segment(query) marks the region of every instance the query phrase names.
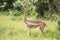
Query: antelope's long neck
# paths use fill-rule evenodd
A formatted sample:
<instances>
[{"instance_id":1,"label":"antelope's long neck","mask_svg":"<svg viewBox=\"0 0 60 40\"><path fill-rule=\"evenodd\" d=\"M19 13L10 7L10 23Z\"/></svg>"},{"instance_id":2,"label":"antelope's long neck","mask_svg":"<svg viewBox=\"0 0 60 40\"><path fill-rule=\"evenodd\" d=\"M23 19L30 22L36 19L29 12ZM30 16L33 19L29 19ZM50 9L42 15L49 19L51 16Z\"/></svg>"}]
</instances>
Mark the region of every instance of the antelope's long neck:
<instances>
[{"instance_id":1,"label":"antelope's long neck","mask_svg":"<svg viewBox=\"0 0 60 40\"><path fill-rule=\"evenodd\" d=\"M24 19L25 23L27 19L26 15L27 16L26 12L24 12Z\"/></svg>"}]
</instances>

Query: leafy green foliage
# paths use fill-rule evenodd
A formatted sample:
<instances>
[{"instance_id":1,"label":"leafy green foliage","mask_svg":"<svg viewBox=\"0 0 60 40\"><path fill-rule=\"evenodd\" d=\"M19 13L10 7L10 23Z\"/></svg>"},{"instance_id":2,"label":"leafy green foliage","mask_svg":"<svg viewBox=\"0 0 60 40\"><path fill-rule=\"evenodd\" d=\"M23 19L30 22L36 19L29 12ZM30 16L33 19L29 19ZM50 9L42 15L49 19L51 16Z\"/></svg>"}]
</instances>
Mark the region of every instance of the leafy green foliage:
<instances>
[{"instance_id":1,"label":"leafy green foliage","mask_svg":"<svg viewBox=\"0 0 60 40\"><path fill-rule=\"evenodd\" d=\"M59 0L58 1L54 0L38 0L36 3L36 10L38 13L38 17L42 17L41 16L45 18L46 17L45 14L47 14L51 16L56 13L57 14L59 14L60 10L59 11L60 7L59 9L59 3L58 2ZM47 13L48 12L50 13ZM49 16L48 15L48 17L49 17Z\"/></svg>"},{"instance_id":2,"label":"leafy green foliage","mask_svg":"<svg viewBox=\"0 0 60 40\"><path fill-rule=\"evenodd\" d=\"M40 15L43 17L44 17L44 11L48 11L49 7L48 8L48 3L42 2L42 0L40 1L38 0L36 3L36 10L39 14Z\"/></svg>"},{"instance_id":3,"label":"leafy green foliage","mask_svg":"<svg viewBox=\"0 0 60 40\"><path fill-rule=\"evenodd\" d=\"M0 0L0 8L3 7L4 8L3 11L10 9L14 8L13 7L13 3L17 0Z\"/></svg>"}]
</instances>

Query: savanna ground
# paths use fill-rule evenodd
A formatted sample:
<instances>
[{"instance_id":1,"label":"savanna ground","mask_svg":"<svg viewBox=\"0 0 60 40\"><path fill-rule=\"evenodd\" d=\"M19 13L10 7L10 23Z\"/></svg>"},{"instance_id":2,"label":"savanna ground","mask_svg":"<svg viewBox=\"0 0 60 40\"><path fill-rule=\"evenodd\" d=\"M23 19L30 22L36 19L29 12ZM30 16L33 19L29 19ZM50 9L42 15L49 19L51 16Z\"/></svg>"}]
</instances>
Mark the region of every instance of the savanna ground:
<instances>
[{"instance_id":1,"label":"savanna ground","mask_svg":"<svg viewBox=\"0 0 60 40\"><path fill-rule=\"evenodd\" d=\"M60 40L60 34L59 36L60 32L58 30L58 26L57 22L49 20L41 20L39 21L44 21L46 23L47 27L45 27L45 34L43 35L39 29L39 28L32 29L31 33L33 34L30 36L29 35L29 30L25 23L24 24L24 19L23 15L19 16L20 17L16 17L9 15L11 16L1 15L0 16L0 40ZM36 20L33 15L32 17L30 17L32 16L28 17L28 19L35 20ZM1 11L0 13L2 13ZM4 13L5 13L5 12L4 11Z\"/></svg>"}]
</instances>

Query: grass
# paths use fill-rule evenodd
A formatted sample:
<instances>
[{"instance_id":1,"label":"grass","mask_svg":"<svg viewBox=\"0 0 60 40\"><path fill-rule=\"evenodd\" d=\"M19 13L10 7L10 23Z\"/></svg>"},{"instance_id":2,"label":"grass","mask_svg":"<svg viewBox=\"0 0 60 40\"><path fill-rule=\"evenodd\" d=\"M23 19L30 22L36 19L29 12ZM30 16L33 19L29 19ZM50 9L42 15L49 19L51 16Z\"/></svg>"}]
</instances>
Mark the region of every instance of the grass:
<instances>
[{"instance_id":1,"label":"grass","mask_svg":"<svg viewBox=\"0 0 60 40\"><path fill-rule=\"evenodd\" d=\"M31 33L33 34L30 36L29 35L29 30L25 23L24 22L23 16L21 21L19 17L18 20L16 17L14 21L12 18L12 16L7 16L1 15L0 18L0 40L58 40L56 39L60 37L59 32L57 29L58 25L57 26L57 22L46 21L42 20L43 21L47 24L47 27L45 27L45 34L43 35L39 29L40 28L32 29ZM33 19L33 18L32 17L32 19ZM60 40L60 39L59 38L59 40Z\"/></svg>"}]
</instances>

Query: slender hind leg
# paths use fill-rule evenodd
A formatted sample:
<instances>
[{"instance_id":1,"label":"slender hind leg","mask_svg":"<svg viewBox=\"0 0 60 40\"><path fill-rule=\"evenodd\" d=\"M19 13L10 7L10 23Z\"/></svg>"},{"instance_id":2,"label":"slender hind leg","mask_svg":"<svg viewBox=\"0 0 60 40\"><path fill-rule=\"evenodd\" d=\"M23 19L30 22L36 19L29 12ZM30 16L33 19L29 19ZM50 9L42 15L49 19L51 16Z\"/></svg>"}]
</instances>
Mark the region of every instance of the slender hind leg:
<instances>
[{"instance_id":1,"label":"slender hind leg","mask_svg":"<svg viewBox=\"0 0 60 40\"><path fill-rule=\"evenodd\" d=\"M41 32L44 34L44 27L40 27Z\"/></svg>"}]
</instances>

